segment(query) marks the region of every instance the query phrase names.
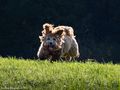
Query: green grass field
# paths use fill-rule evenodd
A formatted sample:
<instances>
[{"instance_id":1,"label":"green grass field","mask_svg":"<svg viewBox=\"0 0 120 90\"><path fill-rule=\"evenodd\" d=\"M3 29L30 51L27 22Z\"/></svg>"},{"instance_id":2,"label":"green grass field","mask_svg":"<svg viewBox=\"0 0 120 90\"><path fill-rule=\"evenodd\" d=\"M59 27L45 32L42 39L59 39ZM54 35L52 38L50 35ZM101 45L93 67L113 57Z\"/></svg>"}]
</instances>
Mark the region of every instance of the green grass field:
<instances>
[{"instance_id":1,"label":"green grass field","mask_svg":"<svg viewBox=\"0 0 120 90\"><path fill-rule=\"evenodd\" d=\"M55 62L51 63L47 61L32 60L28 60L12 58L4 58L0 57L0 90L5 89L13 90L17 89L17 90L21 89L22 90L26 89L31 90L29 89L36 90L120 90L120 65L115 65L110 63L106 64L102 64L94 62L88 62L84 63L76 62Z\"/></svg>"}]
</instances>

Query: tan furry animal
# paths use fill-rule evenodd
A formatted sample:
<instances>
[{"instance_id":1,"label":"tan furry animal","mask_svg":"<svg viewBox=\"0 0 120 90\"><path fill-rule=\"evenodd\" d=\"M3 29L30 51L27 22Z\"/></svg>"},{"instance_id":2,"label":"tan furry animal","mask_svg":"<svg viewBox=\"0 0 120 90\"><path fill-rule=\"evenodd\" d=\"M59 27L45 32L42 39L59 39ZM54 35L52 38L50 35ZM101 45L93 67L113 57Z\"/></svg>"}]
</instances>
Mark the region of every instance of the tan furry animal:
<instances>
[{"instance_id":1,"label":"tan furry animal","mask_svg":"<svg viewBox=\"0 0 120 90\"><path fill-rule=\"evenodd\" d=\"M43 27L42 36L39 36L40 40L41 40L41 44L38 51L37 56L41 59L46 59L51 58L51 60L61 60L59 59L63 58L67 60L71 60L71 58L74 58L79 57L79 49L78 44L76 40L74 35L74 31L72 27L66 26L59 26L55 27L51 24L46 23L46 24L43 25Z\"/></svg>"}]
</instances>

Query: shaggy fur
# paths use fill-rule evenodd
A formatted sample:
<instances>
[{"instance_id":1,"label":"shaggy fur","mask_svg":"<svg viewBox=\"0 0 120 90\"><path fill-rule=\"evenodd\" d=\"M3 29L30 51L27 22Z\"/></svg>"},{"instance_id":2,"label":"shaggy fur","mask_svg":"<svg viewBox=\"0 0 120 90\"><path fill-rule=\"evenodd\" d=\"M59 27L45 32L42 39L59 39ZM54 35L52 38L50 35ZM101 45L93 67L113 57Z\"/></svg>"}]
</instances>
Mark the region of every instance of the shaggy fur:
<instances>
[{"instance_id":1,"label":"shaggy fur","mask_svg":"<svg viewBox=\"0 0 120 90\"><path fill-rule=\"evenodd\" d=\"M66 26L59 26L55 27L51 24L46 23L46 24L43 25L43 27L42 36L39 36L41 43L40 47L38 51L37 56L41 59L46 59L51 58L51 60L61 60L59 59L63 58L67 60L71 60L69 59L79 57L80 53L79 55L79 49L78 44L76 40L74 35L74 31L72 27Z\"/></svg>"}]
</instances>

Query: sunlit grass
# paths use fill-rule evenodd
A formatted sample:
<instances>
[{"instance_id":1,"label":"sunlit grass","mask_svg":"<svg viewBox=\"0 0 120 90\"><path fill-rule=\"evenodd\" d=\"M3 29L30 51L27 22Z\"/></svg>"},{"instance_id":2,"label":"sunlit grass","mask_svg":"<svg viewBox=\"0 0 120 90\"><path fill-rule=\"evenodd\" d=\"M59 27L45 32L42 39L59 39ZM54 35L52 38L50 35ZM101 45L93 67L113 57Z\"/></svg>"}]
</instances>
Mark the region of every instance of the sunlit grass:
<instances>
[{"instance_id":1,"label":"sunlit grass","mask_svg":"<svg viewBox=\"0 0 120 90\"><path fill-rule=\"evenodd\" d=\"M0 61L0 89L29 89L48 90L120 90L120 65L115 65L111 63L106 64L102 64L94 62L88 62L84 63L80 62L55 62L51 63L47 61L33 60L28 60L12 58L2 58L1 56Z\"/></svg>"}]
</instances>

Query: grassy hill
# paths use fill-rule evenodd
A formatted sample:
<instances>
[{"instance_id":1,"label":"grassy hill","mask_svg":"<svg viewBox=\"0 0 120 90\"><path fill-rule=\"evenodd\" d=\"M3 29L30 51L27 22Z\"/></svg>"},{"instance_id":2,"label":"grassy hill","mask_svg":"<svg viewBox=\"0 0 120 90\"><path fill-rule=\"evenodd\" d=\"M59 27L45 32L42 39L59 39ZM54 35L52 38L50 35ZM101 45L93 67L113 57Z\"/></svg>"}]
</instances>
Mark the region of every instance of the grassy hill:
<instances>
[{"instance_id":1,"label":"grassy hill","mask_svg":"<svg viewBox=\"0 0 120 90\"><path fill-rule=\"evenodd\" d=\"M94 62L88 62L84 63L80 62L81 63L75 62L57 62L51 63L47 61L32 60L28 60L12 58L4 58L0 57L0 90L3 89L24 89L51 90L120 90L120 65L115 65L111 63L106 64L102 64Z\"/></svg>"}]
</instances>

